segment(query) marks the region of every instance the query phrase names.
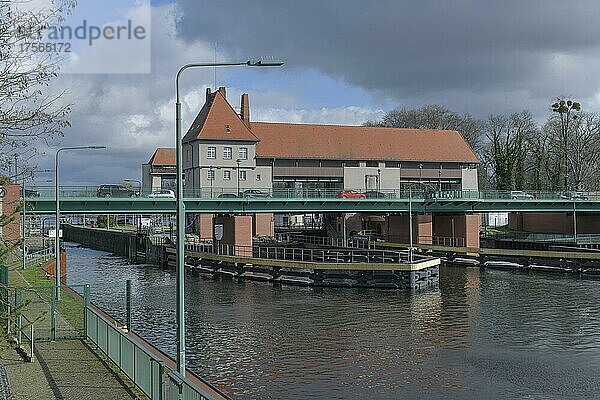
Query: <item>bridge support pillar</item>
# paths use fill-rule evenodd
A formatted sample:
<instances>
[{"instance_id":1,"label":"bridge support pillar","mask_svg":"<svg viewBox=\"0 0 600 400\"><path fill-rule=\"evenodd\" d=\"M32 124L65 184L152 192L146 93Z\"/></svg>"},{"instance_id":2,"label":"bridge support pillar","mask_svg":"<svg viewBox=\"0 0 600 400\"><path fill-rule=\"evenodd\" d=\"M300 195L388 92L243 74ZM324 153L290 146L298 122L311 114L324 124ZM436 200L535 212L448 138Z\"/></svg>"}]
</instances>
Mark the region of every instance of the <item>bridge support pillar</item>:
<instances>
[{"instance_id":1,"label":"bridge support pillar","mask_svg":"<svg viewBox=\"0 0 600 400\"><path fill-rule=\"evenodd\" d=\"M253 228L252 232L254 236L267 236L271 237L274 236L274 213L258 213L253 215Z\"/></svg>"},{"instance_id":2,"label":"bridge support pillar","mask_svg":"<svg viewBox=\"0 0 600 400\"><path fill-rule=\"evenodd\" d=\"M198 215L199 237L200 240L213 240L213 220L214 214L203 213Z\"/></svg>"},{"instance_id":3,"label":"bridge support pillar","mask_svg":"<svg viewBox=\"0 0 600 400\"><path fill-rule=\"evenodd\" d=\"M21 215L18 211L20 204L20 185L8 184L9 185L4 185L2 189L3 195L0 199L0 213L7 221L0 231L0 238L5 242L12 244L17 243L21 237L22 229L24 229L21 225Z\"/></svg>"},{"instance_id":4,"label":"bridge support pillar","mask_svg":"<svg viewBox=\"0 0 600 400\"><path fill-rule=\"evenodd\" d=\"M234 251L229 250L228 254L234 254L240 256L246 256L251 253L252 242L252 223L253 219L252 216L224 215L218 215L213 218L213 236L216 245L228 245L233 246Z\"/></svg>"},{"instance_id":5,"label":"bridge support pillar","mask_svg":"<svg viewBox=\"0 0 600 400\"><path fill-rule=\"evenodd\" d=\"M402 215L390 215L386 217L386 221L382 227L384 231L383 235L386 240L390 242L403 243L409 243L409 217L407 213ZM431 239L433 228L432 216L429 214L414 214L412 223L413 231L413 242L416 244L431 244Z\"/></svg>"},{"instance_id":6,"label":"bridge support pillar","mask_svg":"<svg viewBox=\"0 0 600 400\"><path fill-rule=\"evenodd\" d=\"M481 221L480 214L433 214L433 231L434 243L432 244L459 247L466 247L479 248L479 233Z\"/></svg>"}]
</instances>

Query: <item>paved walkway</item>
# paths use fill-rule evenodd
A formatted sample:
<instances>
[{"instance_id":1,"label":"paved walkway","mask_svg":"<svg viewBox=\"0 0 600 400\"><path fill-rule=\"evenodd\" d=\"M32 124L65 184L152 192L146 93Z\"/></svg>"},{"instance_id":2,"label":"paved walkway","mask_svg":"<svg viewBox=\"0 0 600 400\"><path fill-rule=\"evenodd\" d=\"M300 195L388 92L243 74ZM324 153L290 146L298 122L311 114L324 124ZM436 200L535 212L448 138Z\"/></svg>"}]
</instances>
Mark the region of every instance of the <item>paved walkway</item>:
<instances>
[{"instance_id":1,"label":"paved walkway","mask_svg":"<svg viewBox=\"0 0 600 400\"><path fill-rule=\"evenodd\" d=\"M131 389L132 383L125 383L126 377L113 369L114 365L105 360L82 339L64 339L53 342L47 341L37 341L35 348L35 362L31 363L27 362L8 344L0 344L0 361L6 368L13 399L44 399L89 400L100 399L105 400L120 399L146 399L139 391ZM10 285L25 287L26 282L18 270L11 270L9 277ZM60 315L58 319L63 323L69 323ZM46 315L37 322L45 324ZM32 302L38 304L43 306L44 302Z\"/></svg>"}]
</instances>

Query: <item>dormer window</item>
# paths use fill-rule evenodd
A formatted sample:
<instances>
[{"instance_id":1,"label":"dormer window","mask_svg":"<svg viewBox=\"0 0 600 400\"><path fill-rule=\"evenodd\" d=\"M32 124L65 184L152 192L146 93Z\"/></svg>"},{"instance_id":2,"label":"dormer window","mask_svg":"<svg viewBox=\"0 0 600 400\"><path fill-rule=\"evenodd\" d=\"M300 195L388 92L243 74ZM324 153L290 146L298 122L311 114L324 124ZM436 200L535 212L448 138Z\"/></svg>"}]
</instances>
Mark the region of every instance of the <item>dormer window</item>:
<instances>
[{"instance_id":1,"label":"dormer window","mask_svg":"<svg viewBox=\"0 0 600 400\"><path fill-rule=\"evenodd\" d=\"M227 134L230 134L231 133L231 129L229 124L227 124L226 126L225 124L225 129Z\"/></svg>"}]
</instances>

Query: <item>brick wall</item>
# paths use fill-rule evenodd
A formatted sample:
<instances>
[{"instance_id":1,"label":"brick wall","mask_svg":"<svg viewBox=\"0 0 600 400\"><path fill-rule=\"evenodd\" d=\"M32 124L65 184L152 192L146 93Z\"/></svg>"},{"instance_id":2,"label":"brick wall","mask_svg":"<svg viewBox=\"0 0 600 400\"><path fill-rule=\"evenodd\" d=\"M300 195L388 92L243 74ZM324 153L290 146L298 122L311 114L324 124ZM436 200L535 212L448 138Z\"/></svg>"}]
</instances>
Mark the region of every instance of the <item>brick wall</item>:
<instances>
[{"instance_id":1,"label":"brick wall","mask_svg":"<svg viewBox=\"0 0 600 400\"><path fill-rule=\"evenodd\" d=\"M20 212L17 211L20 205L20 185L9 184L4 186L4 196L1 200L2 206L2 215L10 221L2 227L1 236L4 241L8 244L15 244L20 240L21 234L21 217Z\"/></svg>"},{"instance_id":2,"label":"brick wall","mask_svg":"<svg viewBox=\"0 0 600 400\"><path fill-rule=\"evenodd\" d=\"M61 278L61 283L67 285L67 255L65 251L61 251L61 266L60 270ZM56 269L56 262L54 258L41 267L43 271L50 276L54 277Z\"/></svg>"}]
</instances>

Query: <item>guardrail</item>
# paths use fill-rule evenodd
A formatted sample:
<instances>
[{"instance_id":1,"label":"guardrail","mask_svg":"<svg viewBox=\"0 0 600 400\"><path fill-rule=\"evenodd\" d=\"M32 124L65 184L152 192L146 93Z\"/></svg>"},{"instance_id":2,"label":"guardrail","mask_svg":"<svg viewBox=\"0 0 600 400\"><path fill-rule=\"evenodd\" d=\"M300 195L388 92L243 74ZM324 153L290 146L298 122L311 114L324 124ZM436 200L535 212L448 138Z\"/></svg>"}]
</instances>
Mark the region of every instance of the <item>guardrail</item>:
<instances>
[{"instance_id":1,"label":"guardrail","mask_svg":"<svg viewBox=\"0 0 600 400\"><path fill-rule=\"evenodd\" d=\"M26 343L29 345L29 353L24 349L25 353L28 358L30 362L34 362L35 358L35 347L34 349L35 341L35 335L34 322L29 319L23 314L19 314L16 319L16 336L17 343L23 350L23 344ZM22 322L25 321L25 324Z\"/></svg>"},{"instance_id":2,"label":"guardrail","mask_svg":"<svg viewBox=\"0 0 600 400\"><path fill-rule=\"evenodd\" d=\"M352 238L348 239L316 236L295 234L280 233L282 234L275 234L275 241L280 242L293 242L325 247L339 247L358 248L367 249L370 247L369 242L370 244L369 238Z\"/></svg>"},{"instance_id":3,"label":"guardrail","mask_svg":"<svg viewBox=\"0 0 600 400\"><path fill-rule=\"evenodd\" d=\"M96 311L92 305L87 305L85 309L86 335L111 361L115 363L124 374L146 395L152 400L199 400L226 399L227 397L223 395L216 396L204 390L185 377L181 377L178 373L170 369L163 360L139 340ZM169 382L166 388L164 384L165 374L168 375Z\"/></svg>"},{"instance_id":4,"label":"guardrail","mask_svg":"<svg viewBox=\"0 0 600 400\"><path fill-rule=\"evenodd\" d=\"M526 201L537 200L555 200L579 202L591 200L600 201L600 191L589 191L585 192L573 191L512 191L492 190L488 191L470 190L418 190L396 189L367 190L363 188L329 189L304 188L300 189L290 188L273 188L269 187L248 189L240 188L239 192L235 189L230 188L214 187L215 188L189 189L184 189L184 197L189 198L269 198L338 198L359 199L363 198L372 199L402 199L429 200L433 201L459 199L506 200ZM60 197L71 197L96 198L98 194L98 186L62 186L59 190ZM55 198L55 187L35 187L30 190L28 198ZM152 192L149 188L136 188L133 196L150 197ZM131 197L128 192L124 192L120 195L113 195L109 197Z\"/></svg>"},{"instance_id":5,"label":"guardrail","mask_svg":"<svg viewBox=\"0 0 600 400\"><path fill-rule=\"evenodd\" d=\"M212 398L205 395L196 387L175 371L171 371L168 375L169 381L169 391L168 389L169 400L208 400Z\"/></svg>"},{"instance_id":6,"label":"guardrail","mask_svg":"<svg viewBox=\"0 0 600 400\"><path fill-rule=\"evenodd\" d=\"M214 243L205 244L186 244L186 250L202 253L209 253L218 255L275 260L282 260L321 263L344 264L350 263L357 264L409 264L409 250L358 249L354 248L324 248L320 249L283 247L279 246L242 246ZM431 257L417 255L413 255L413 263L431 259Z\"/></svg>"},{"instance_id":7,"label":"guardrail","mask_svg":"<svg viewBox=\"0 0 600 400\"><path fill-rule=\"evenodd\" d=\"M47 259L51 257L54 257L54 248L45 248L38 251L26 254L26 266L29 266L43 259Z\"/></svg>"},{"instance_id":8,"label":"guardrail","mask_svg":"<svg viewBox=\"0 0 600 400\"><path fill-rule=\"evenodd\" d=\"M164 363L160 360L155 359L143 346L128 336L112 323L99 314L89 306L85 306L86 336L111 360L116 364L123 373L131 379L136 386L152 399L163 399L163 383Z\"/></svg>"}]
</instances>

